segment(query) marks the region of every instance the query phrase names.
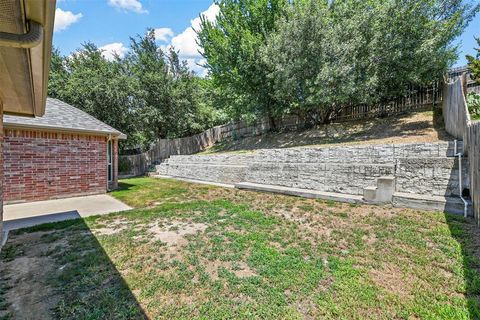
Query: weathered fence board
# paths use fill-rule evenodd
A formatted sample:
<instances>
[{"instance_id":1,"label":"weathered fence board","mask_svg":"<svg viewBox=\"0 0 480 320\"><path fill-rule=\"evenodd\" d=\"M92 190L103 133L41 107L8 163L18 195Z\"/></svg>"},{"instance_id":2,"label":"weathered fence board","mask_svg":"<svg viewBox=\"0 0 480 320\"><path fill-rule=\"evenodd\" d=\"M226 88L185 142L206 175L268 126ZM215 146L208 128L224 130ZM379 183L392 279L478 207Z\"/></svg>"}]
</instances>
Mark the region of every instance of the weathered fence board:
<instances>
[{"instance_id":1,"label":"weathered fence board","mask_svg":"<svg viewBox=\"0 0 480 320\"><path fill-rule=\"evenodd\" d=\"M461 77L459 77L452 82L445 85L443 96L444 94L443 103L443 114L445 121L445 127L446 131L456 138L463 140L467 140L466 137L467 127L470 122L470 117L465 99Z\"/></svg>"},{"instance_id":2,"label":"weathered fence board","mask_svg":"<svg viewBox=\"0 0 480 320\"><path fill-rule=\"evenodd\" d=\"M480 122L473 122L468 125L467 130L467 134L469 142L469 148L470 181L471 185L470 192L472 200L473 206L473 213L476 220L480 225Z\"/></svg>"},{"instance_id":3,"label":"weathered fence board","mask_svg":"<svg viewBox=\"0 0 480 320\"><path fill-rule=\"evenodd\" d=\"M173 139L161 139L151 146L149 150L141 154L120 156L120 161L128 161L130 169L126 172L120 172L121 176L141 175L147 172L148 168L152 165L158 163L172 155L186 155L198 153L204 150L222 140L234 137L242 137L263 134L271 129L267 121L261 121L250 126L245 122L240 122L218 126L207 130L199 134L189 137ZM298 117L290 116L281 120L281 127L290 127L299 125Z\"/></svg>"},{"instance_id":4,"label":"weathered fence board","mask_svg":"<svg viewBox=\"0 0 480 320\"><path fill-rule=\"evenodd\" d=\"M470 193L473 206L473 214L476 221L480 223L480 121L471 121L465 97L465 87L464 85L466 77L457 77L456 79L445 84L444 92L443 113L446 131L455 137L463 140L464 147L464 153L468 154L469 166Z\"/></svg>"},{"instance_id":5,"label":"weathered fence board","mask_svg":"<svg viewBox=\"0 0 480 320\"><path fill-rule=\"evenodd\" d=\"M442 93L438 83L435 83L430 86L421 88L410 88L409 93L405 96L385 104L373 105L356 105L343 108L331 121L348 121L383 116L389 116L431 109L433 105L439 105L442 101Z\"/></svg>"}]
</instances>

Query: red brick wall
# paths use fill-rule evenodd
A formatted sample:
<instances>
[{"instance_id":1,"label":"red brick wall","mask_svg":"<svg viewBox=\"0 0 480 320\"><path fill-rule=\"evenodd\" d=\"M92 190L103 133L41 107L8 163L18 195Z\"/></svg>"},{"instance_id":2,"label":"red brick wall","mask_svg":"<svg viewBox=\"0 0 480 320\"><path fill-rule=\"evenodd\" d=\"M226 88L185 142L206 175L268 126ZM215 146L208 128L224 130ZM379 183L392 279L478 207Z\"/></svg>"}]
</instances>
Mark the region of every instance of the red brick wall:
<instances>
[{"instance_id":1,"label":"red brick wall","mask_svg":"<svg viewBox=\"0 0 480 320\"><path fill-rule=\"evenodd\" d=\"M88 194L105 193L107 188L106 145L107 138L103 136L93 136L77 134L5 129L4 136L4 200L9 202L24 200L28 201L49 199Z\"/></svg>"}]
</instances>

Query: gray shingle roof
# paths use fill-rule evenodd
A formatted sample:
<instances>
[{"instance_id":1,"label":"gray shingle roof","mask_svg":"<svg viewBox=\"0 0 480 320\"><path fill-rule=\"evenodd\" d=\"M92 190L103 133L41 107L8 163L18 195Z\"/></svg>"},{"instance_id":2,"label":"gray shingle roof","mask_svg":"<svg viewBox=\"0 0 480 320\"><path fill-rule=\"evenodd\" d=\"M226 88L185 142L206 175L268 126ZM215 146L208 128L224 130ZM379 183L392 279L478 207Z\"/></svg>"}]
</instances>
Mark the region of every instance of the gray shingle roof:
<instances>
[{"instance_id":1,"label":"gray shingle roof","mask_svg":"<svg viewBox=\"0 0 480 320\"><path fill-rule=\"evenodd\" d=\"M33 118L17 116L7 115L4 116L4 127L36 128L53 130L56 129L60 129L63 131L94 133L116 136L121 139L125 139L126 135L88 114L72 106L57 99L47 98L45 113L44 117L39 117Z\"/></svg>"}]
</instances>

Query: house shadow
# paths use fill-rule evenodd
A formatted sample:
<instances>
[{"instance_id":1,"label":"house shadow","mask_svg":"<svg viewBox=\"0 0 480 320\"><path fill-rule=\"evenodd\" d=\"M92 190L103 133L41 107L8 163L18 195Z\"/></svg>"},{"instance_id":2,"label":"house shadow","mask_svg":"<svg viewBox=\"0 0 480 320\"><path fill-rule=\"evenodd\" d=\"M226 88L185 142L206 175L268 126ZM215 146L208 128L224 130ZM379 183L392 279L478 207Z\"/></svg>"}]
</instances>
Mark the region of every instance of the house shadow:
<instances>
[{"instance_id":1,"label":"house shadow","mask_svg":"<svg viewBox=\"0 0 480 320\"><path fill-rule=\"evenodd\" d=\"M452 214L445 214L446 220L451 234L460 247L463 262L462 263L464 283L468 309L471 319L480 319L480 229L473 218L465 218L461 216Z\"/></svg>"},{"instance_id":2,"label":"house shadow","mask_svg":"<svg viewBox=\"0 0 480 320\"><path fill-rule=\"evenodd\" d=\"M13 220L6 223L9 233L8 239L0 254L0 306L0 319L67 319L147 319L147 316L123 277L96 236L76 211L68 211L40 217ZM39 219L50 219L47 223L37 224L46 220ZM86 219L94 219L97 217L90 217Z\"/></svg>"},{"instance_id":3,"label":"house shadow","mask_svg":"<svg viewBox=\"0 0 480 320\"><path fill-rule=\"evenodd\" d=\"M127 183L123 181L119 181L118 184L118 186L115 191L118 191L129 190L134 187L136 187L136 185L135 184Z\"/></svg>"}]
</instances>

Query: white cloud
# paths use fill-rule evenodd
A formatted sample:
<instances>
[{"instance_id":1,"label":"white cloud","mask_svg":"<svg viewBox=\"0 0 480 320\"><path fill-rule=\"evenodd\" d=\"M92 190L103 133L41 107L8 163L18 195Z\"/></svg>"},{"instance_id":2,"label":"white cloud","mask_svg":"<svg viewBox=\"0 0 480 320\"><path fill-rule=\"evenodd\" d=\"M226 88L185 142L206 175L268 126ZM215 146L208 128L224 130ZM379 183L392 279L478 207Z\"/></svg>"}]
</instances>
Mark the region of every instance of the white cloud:
<instances>
[{"instance_id":1,"label":"white cloud","mask_svg":"<svg viewBox=\"0 0 480 320\"><path fill-rule=\"evenodd\" d=\"M58 8L57 8L55 12L55 16L54 31L55 32L61 31L66 29L72 24L77 22L81 19L83 15L81 13L75 14L70 11L63 11L62 9Z\"/></svg>"},{"instance_id":2,"label":"white cloud","mask_svg":"<svg viewBox=\"0 0 480 320\"><path fill-rule=\"evenodd\" d=\"M208 71L207 69L202 66L206 63L206 60L204 59L197 59L191 58L189 59L185 59L190 70L194 71L196 74L202 77L204 77L207 75Z\"/></svg>"},{"instance_id":3,"label":"white cloud","mask_svg":"<svg viewBox=\"0 0 480 320\"><path fill-rule=\"evenodd\" d=\"M172 38L168 46L162 46L162 49L167 50L172 47L179 53L179 57L183 60L186 60L190 69L201 76L207 76L207 70L202 66L205 62L201 54L201 49L196 42L198 38L196 32L201 28L201 18L198 17L190 21L190 26L181 33ZM208 21L214 22L219 12L219 6L213 3L208 9L200 14L200 16L204 16Z\"/></svg>"},{"instance_id":4,"label":"white cloud","mask_svg":"<svg viewBox=\"0 0 480 320\"><path fill-rule=\"evenodd\" d=\"M174 33L172 29L168 28L158 28L154 30L155 35L155 39L158 41L168 42L174 35Z\"/></svg>"},{"instance_id":5,"label":"white cloud","mask_svg":"<svg viewBox=\"0 0 480 320\"><path fill-rule=\"evenodd\" d=\"M175 49L179 51L179 55L184 58L201 58L200 48L197 44L197 36L196 31L200 30L201 20L199 16L191 21L191 26L186 29L180 34L172 38L171 44ZM200 14L200 15L205 17L208 20L214 22L219 12L219 8L217 4L212 4L208 9Z\"/></svg>"},{"instance_id":6,"label":"white cloud","mask_svg":"<svg viewBox=\"0 0 480 320\"><path fill-rule=\"evenodd\" d=\"M123 58L128 51L128 48L123 45L123 43L117 43L111 43L98 48L102 51L102 56L106 59L110 61L114 60L115 58L115 54L116 54L121 58Z\"/></svg>"},{"instance_id":7,"label":"white cloud","mask_svg":"<svg viewBox=\"0 0 480 320\"><path fill-rule=\"evenodd\" d=\"M138 13L148 13L148 11L144 9L141 2L137 0L108 0L108 4L113 7L120 9L122 9L128 11L132 11Z\"/></svg>"}]
</instances>

